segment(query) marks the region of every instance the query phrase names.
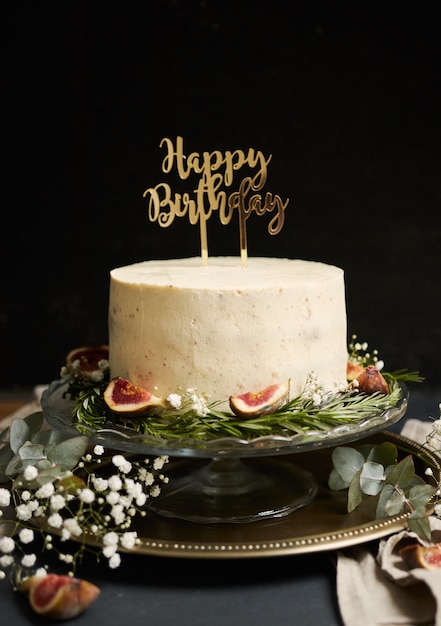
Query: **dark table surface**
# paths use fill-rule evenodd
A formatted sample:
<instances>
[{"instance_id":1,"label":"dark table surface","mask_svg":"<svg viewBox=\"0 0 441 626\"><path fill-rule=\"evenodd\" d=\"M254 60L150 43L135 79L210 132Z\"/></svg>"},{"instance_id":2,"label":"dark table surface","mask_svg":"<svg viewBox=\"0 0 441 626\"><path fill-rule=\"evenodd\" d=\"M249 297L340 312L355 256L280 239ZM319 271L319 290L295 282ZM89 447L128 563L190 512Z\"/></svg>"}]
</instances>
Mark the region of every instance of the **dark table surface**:
<instances>
[{"instance_id":1,"label":"dark table surface","mask_svg":"<svg viewBox=\"0 0 441 626\"><path fill-rule=\"evenodd\" d=\"M253 558L215 559L197 559L129 554L122 555L122 562L119 568L110 571L106 563L97 564L94 556L88 555L77 574L95 583L101 588L101 594L88 610L73 621L79 626L122 626L127 623L133 626L149 624L156 626L184 625L201 626L234 626L280 624L295 624L299 626L342 626L336 594L335 550L321 552ZM18 626L32 624L48 624L47 620L34 614L23 596L13 591L7 582L1 582L0 587L0 623ZM441 400L441 391L423 391L411 389L409 406L405 417L389 429L399 433L405 420L409 418L427 419L439 417L438 405Z\"/></svg>"}]
</instances>

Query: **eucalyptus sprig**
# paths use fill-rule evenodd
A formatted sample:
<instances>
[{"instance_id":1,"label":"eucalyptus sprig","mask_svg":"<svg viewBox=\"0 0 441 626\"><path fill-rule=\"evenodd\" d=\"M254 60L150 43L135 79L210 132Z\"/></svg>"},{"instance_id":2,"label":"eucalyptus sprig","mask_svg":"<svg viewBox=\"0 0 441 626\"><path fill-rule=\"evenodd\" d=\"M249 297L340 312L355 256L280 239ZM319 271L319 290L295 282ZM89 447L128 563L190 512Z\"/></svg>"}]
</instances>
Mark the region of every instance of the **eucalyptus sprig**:
<instances>
[{"instance_id":1,"label":"eucalyptus sprig","mask_svg":"<svg viewBox=\"0 0 441 626\"><path fill-rule=\"evenodd\" d=\"M416 474L413 456L409 454L399 461L397 447L388 441L384 443L372 446L366 444L355 447L335 447L332 453L333 468L329 477L328 484L331 490L348 490L347 512L351 514L367 497L378 496L376 508L376 519L382 519L399 514L408 514L407 521L409 529L426 539L430 540L431 536L430 524L428 518L429 506L434 504L434 496L439 493L440 484L429 484ZM433 469L440 473L440 467L430 469L429 475L433 477Z\"/></svg>"}]
</instances>

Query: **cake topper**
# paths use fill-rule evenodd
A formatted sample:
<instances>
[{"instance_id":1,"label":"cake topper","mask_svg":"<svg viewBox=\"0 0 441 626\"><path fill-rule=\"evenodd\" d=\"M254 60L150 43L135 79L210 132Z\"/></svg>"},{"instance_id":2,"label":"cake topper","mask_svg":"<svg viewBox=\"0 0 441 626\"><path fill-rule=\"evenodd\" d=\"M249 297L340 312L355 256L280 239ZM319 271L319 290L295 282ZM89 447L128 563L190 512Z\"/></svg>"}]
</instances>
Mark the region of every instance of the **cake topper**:
<instances>
[{"instance_id":1,"label":"cake topper","mask_svg":"<svg viewBox=\"0 0 441 626\"><path fill-rule=\"evenodd\" d=\"M153 222L157 221L161 227L169 227L176 217L188 217L190 224L195 225L199 222L201 245L201 256L203 265L208 265L207 223L214 211L218 211L220 222L224 225L229 224L236 210L238 214L240 237L240 250L242 266L247 267L247 241L246 224L249 217L253 212L260 216L274 213L268 225L268 234L275 235L281 232L284 222L284 212L290 199L282 201L281 197L268 191L263 195L259 193L263 188L267 179L267 167L273 155L265 157L263 153L254 149L229 151L193 152L188 155L184 153L183 137L177 136L175 145L169 137L161 140L160 147L166 147L167 153L162 162L162 171L168 175L175 167L181 180L187 180L193 173L199 176L197 187L190 193L173 193L169 183L160 183L144 191L143 197L148 198L148 217ZM228 194L225 188L231 188L235 180L235 174L245 166L251 170L250 174L244 177L234 191Z\"/></svg>"}]
</instances>

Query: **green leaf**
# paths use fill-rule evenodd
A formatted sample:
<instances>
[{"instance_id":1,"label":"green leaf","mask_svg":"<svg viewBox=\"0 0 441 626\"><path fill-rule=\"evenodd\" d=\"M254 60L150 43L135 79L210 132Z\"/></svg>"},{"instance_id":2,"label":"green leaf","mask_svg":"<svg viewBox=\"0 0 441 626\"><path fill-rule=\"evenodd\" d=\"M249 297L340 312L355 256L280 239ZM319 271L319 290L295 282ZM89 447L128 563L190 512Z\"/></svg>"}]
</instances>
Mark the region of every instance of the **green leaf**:
<instances>
[{"instance_id":1,"label":"green leaf","mask_svg":"<svg viewBox=\"0 0 441 626\"><path fill-rule=\"evenodd\" d=\"M406 510L406 506L407 502L404 492L400 490L394 490L389 498L385 504L385 511L388 516L398 515Z\"/></svg>"},{"instance_id":2,"label":"green leaf","mask_svg":"<svg viewBox=\"0 0 441 626\"><path fill-rule=\"evenodd\" d=\"M348 513L349 513L356 509L360 505L363 500L363 496L360 485L360 479L361 468L353 478L349 486L348 493L348 500L347 509Z\"/></svg>"},{"instance_id":3,"label":"green leaf","mask_svg":"<svg viewBox=\"0 0 441 626\"><path fill-rule=\"evenodd\" d=\"M39 411L26 416L24 420L29 427L32 435L40 431L43 425L44 421L43 412Z\"/></svg>"},{"instance_id":4,"label":"green leaf","mask_svg":"<svg viewBox=\"0 0 441 626\"><path fill-rule=\"evenodd\" d=\"M10 476L6 473L6 469L11 460L14 456L14 454L10 448L11 447L4 445L0 450L0 483L6 482L10 480Z\"/></svg>"},{"instance_id":5,"label":"green leaf","mask_svg":"<svg viewBox=\"0 0 441 626\"><path fill-rule=\"evenodd\" d=\"M347 482L343 480L339 473L333 468L330 473L328 481L328 485L331 490L336 491L342 490L347 488L348 486Z\"/></svg>"},{"instance_id":6,"label":"green leaf","mask_svg":"<svg viewBox=\"0 0 441 626\"><path fill-rule=\"evenodd\" d=\"M408 498L409 502L413 509L424 508L429 504L431 498L437 491L437 487L432 486L427 484L420 484L412 487L409 491Z\"/></svg>"},{"instance_id":7,"label":"green leaf","mask_svg":"<svg viewBox=\"0 0 441 626\"><path fill-rule=\"evenodd\" d=\"M0 432L0 443L8 443L9 446L9 435L10 427L6 427L5 429Z\"/></svg>"},{"instance_id":8,"label":"green leaf","mask_svg":"<svg viewBox=\"0 0 441 626\"><path fill-rule=\"evenodd\" d=\"M371 461L382 465L385 467L396 464L398 455L397 447L393 444L389 442L384 442L371 448L371 450L367 458L367 461Z\"/></svg>"},{"instance_id":9,"label":"green leaf","mask_svg":"<svg viewBox=\"0 0 441 626\"><path fill-rule=\"evenodd\" d=\"M400 488L405 489L411 484L414 478L414 465L413 458L410 454L401 461L395 466L392 469L387 475L386 479L386 483L394 485Z\"/></svg>"},{"instance_id":10,"label":"green leaf","mask_svg":"<svg viewBox=\"0 0 441 626\"><path fill-rule=\"evenodd\" d=\"M10 446L13 452L17 454L20 449L26 442L30 440L31 436L31 430L27 422L23 419L15 419L11 425L10 442Z\"/></svg>"},{"instance_id":11,"label":"green leaf","mask_svg":"<svg viewBox=\"0 0 441 626\"><path fill-rule=\"evenodd\" d=\"M332 453L332 459L334 467L340 476L343 482L345 482L347 486L349 486L354 477L364 464L364 458L362 454L353 448L347 447L336 447Z\"/></svg>"},{"instance_id":12,"label":"green leaf","mask_svg":"<svg viewBox=\"0 0 441 626\"><path fill-rule=\"evenodd\" d=\"M51 449L48 453L47 457L53 464L60 465L64 470L73 469L78 463L78 462L85 453L89 443L89 439L83 436L79 436L63 441Z\"/></svg>"},{"instance_id":13,"label":"green leaf","mask_svg":"<svg viewBox=\"0 0 441 626\"><path fill-rule=\"evenodd\" d=\"M388 515L386 512L386 505L389 500L394 492L394 486L390 484L385 484L380 492L379 498L377 503L376 514L376 518L381 519L388 517Z\"/></svg>"},{"instance_id":14,"label":"green leaf","mask_svg":"<svg viewBox=\"0 0 441 626\"><path fill-rule=\"evenodd\" d=\"M364 494L374 496L379 493L384 483L385 477L383 465L369 461L367 461L363 466L360 475L360 488Z\"/></svg>"},{"instance_id":15,"label":"green leaf","mask_svg":"<svg viewBox=\"0 0 441 626\"><path fill-rule=\"evenodd\" d=\"M22 460L26 462L27 461L31 462L36 461L45 457L44 447L40 444L35 444L30 442L26 442L19 450L19 455Z\"/></svg>"},{"instance_id":16,"label":"green leaf","mask_svg":"<svg viewBox=\"0 0 441 626\"><path fill-rule=\"evenodd\" d=\"M408 516L407 520L409 529L414 532L419 536L428 540L431 541L431 529L429 520L424 508L424 510L419 509L413 512Z\"/></svg>"},{"instance_id":17,"label":"green leaf","mask_svg":"<svg viewBox=\"0 0 441 626\"><path fill-rule=\"evenodd\" d=\"M37 433L31 440L35 443L40 443L46 447L44 448L49 448L65 440L66 436L60 431L52 428Z\"/></svg>"}]
</instances>

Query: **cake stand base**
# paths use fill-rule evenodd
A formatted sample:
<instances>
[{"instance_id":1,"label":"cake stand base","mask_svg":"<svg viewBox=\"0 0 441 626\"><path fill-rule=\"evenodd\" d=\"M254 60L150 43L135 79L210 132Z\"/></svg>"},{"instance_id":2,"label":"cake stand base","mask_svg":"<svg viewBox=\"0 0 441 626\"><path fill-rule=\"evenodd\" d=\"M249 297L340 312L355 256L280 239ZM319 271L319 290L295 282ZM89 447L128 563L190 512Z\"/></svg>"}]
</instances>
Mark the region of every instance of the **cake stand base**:
<instances>
[{"instance_id":1,"label":"cake stand base","mask_svg":"<svg viewBox=\"0 0 441 626\"><path fill-rule=\"evenodd\" d=\"M168 484L162 486L160 495L148 501L148 509L163 517L170 517L200 523L247 523L265 519L283 517L308 504L313 500L317 492L317 485L312 474L289 462L272 458L258 458L245 461L239 458L215 458L206 464L192 460L171 462L167 467Z\"/></svg>"}]
</instances>

